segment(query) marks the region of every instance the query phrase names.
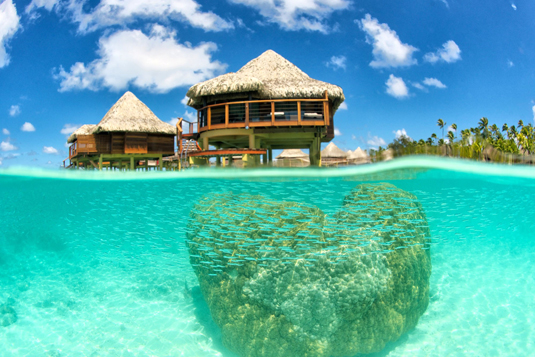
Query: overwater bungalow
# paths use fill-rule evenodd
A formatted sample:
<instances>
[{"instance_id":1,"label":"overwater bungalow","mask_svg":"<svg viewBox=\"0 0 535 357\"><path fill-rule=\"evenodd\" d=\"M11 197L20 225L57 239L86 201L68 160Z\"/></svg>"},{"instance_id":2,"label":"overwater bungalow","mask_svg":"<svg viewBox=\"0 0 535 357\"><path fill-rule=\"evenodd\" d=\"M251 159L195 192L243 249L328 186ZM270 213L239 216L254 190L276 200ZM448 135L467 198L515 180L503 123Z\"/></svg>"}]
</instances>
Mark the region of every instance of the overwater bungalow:
<instances>
[{"instance_id":1,"label":"overwater bungalow","mask_svg":"<svg viewBox=\"0 0 535 357\"><path fill-rule=\"evenodd\" d=\"M323 166L339 166L348 164L349 154L339 148L332 142L327 145L327 147L321 151L321 161Z\"/></svg>"},{"instance_id":2,"label":"overwater bungalow","mask_svg":"<svg viewBox=\"0 0 535 357\"><path fill-rule=\"evenodd\" d=\"M348 163L351 164L355 165L368 163L372 162L368 154L363 150L359 147L353 151L349 151L348 154Z\"/></svg>"},{"instance_id":3,"label":"overwater bungalow","mask_svg":"<svg viewBox=\"0 0 535 357\"><path fill-rule=\"evenodd\" d=\"M344 100L343 90L335 85L313 79L293 64L272 50L268 50L257 58L252 60L235 73L228 73L192 86L186 94L189 98L188 105L196 109L198 113L197 131L190 130L187 134L178 133L178 139L192 139L198 141L202 150L190 155L194 157L216 157L219 164L222 157L232 157L242 153L245 166L260 164L260 155L264 163L273 161L272 149L309 149L309 158L311 165L320 165L320 147L322 142L330 142L334 137L334 114ZM211 145L217 150L209 150Z\"/></svg>"},{"instance_id":4,"label":"overwater bungalow","mask_svg":"<svg viewBox=\"0 0 535 357\"><path fill-rule=\"evenodd\" d=\"M162 169L164 165L164 158L175 154L174 140L176 133L176 127L162 121L142 102L132 92L126 92L110 109L97 125L84 125L77 130L68 138L69 152L70 168L90 168L97 169L108 168L129 169L134 170L140 167L148 169L150 161L157 162L157 168Z\"/></svg>"},{"instance_id":5,"label":"overwater bungalow","mask_svg":"<svg viewBox=\"0 0 535 357\"><path fill-rule=\"evenodd\" d=\"M305 153L300 149L287 149L280 153L276 158L275 166L284 167L304 167L310 165L309 155Z\"/></svg>"}]
</instances>

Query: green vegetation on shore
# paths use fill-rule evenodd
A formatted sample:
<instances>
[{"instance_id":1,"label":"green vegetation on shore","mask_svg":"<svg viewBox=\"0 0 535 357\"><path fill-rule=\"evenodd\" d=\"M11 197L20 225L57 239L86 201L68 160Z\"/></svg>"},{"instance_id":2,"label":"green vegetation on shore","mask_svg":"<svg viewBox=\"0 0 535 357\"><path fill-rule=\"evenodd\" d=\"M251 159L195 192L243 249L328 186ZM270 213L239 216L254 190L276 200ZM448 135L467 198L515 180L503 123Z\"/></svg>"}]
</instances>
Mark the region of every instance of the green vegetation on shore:
<instances>
[{"instance_id":1,"label":"green vegetation on shore","mask_svg":"<svg viewBox=\"0 0 535 357\"><path fill-rule=\"evenodd\" d=\"M533 155L535 151L535 127L530 123L526 126L521 119L517 126L504 123L501 128L494 124L490 125L488 119L484 117L479 120L478 126L458 131L455 123L451 125L446 134L447 123L442 119L438 119L437 126L442 130L442 138L438 138L434 132L427 140L422 139L414 140L406 136L402 136L397 138L385 148L381 147L376 150L370 150L371 161L382 161L386 156L385 151L390 150L390 156L397 157L407 155L416 155L420 154L445 156L485 161L508 163L535 163Z\"/></svg>"}]
</instances>

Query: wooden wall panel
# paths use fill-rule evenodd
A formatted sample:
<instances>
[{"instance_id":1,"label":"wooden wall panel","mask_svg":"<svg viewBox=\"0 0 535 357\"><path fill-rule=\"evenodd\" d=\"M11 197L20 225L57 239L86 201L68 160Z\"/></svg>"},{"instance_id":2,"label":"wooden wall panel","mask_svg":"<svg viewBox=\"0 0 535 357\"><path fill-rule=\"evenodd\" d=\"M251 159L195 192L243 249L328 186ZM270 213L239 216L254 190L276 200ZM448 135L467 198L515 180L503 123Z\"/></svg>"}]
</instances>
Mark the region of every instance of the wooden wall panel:
<instances>
[{"instance_id":1,"label":"wooden wall panel","mask_svg":"<svg viewBox=\"0 0 535 357\"><path fill-rule=\"evenodd\" d=\"M109 134L95 134L98 138L97 142L98 148L98 153L103 154L109 154L111 151L111 135Z\"/></svg>"},{"instance_id":2,"label":"wooden wall panel","mask_svg":"<svg viewBox=\"0 0 535 357\"><path fill-rule=\"evenodd\" d=\"M78 135L77 138L77 152L80 153L94 153L98 152L97 139L95 135Z\"/></svg>"},{"instance_id":3,"label":"wooden wall panel","mask_svg":"<svg viewBox=\"0 0 535 357\"><path fill-rule=\"evenodd\" d=\"M170 135L162 135L148 134L148 153L155 154L174 154L174 136Z\"/></svg>"},{"instance_id":4,"label":"wooden wall panel","mask_svg":"<svg viewBox=\"0 0 535 357\"><path fill-rule=\"evenodd\" d=\"M125 153L130 154L143 154L147 153L147 141L148 133L125 133Z\"/></svg>"},{"instance_id":5,"label":"wooden wall panel","mask_svg":"<svg viewBox=\"0 0 535 357\"><path fill-rule=\"evenodd\" d=\"M112 133L111 136L111 154L122 154L124 153L125 145L125 134L123 133Z\"/></svg>"}]
</instances>

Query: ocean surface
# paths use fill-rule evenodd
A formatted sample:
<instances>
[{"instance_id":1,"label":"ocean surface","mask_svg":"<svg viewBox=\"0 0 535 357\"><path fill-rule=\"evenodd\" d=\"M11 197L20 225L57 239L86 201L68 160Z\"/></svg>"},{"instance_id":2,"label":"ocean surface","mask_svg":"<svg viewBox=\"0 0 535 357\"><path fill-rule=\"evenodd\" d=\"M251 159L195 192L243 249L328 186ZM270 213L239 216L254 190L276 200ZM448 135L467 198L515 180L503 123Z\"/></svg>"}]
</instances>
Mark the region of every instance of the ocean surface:
<instances>
[{"instance_id":1,"label":"ocean surface","mask_svg":"<svg viewBox=\"0 0 535 357\"><path fill-rule=\"evenodd\" d=\"M432 158L405 158L386 163L339 169L192 170L183 172L149 172L125 173L45 171L19 168L0 171L0 356L237 356L223 346L220 330L213 321L199 288L199 283L191 265L185 240L190 211L202 198L224 193L262 195L270 200L288 201L317 206L328 216L339 209L344 197L359 184L387 182L416 196L425 213L430 230L432 268L429 305L416 327L372 356L535 356L535 168L476 163Z\"/></svg>"}]
</instances>

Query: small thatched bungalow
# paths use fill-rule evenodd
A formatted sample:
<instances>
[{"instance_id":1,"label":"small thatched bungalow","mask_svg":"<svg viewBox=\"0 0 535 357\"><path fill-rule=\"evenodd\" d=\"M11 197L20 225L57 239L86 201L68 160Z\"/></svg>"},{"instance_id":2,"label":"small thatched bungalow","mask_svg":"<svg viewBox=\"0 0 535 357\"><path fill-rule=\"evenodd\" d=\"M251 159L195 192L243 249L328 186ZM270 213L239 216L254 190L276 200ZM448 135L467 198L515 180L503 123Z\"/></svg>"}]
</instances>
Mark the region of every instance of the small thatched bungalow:
<instances>
[{"instance_id":1,"label":"small thatched bungalow","mask_svg":"<svg viewBox=\"0 0 535 357\"><path fill-rule=\"evenodd\" d=\"M198 110L198 133L183 135L198 140L205 151L211 145L222 151L226 149L259 149L265 153L263 160L272 162L272 149L309 149L311 165L320 165L320 142L330 142L334 137L334 114L344 100L343 90L335 85L313 79L293 64L272 50L268 50L248 63L235 73L228 73L192 86L187 93L188 105ZM260 161L257 155L253 160Z\"/></svg>"},{"instance_id":2,"label":"small thatched bungalow","mask_svg":"<svg viewBox=\"0 0 535 357\"><path fill-rule=\"evenodd\" d=\"M142 102L131 92L126 92L112 107L97 125L84 125L74 132L68 139L68 143L72 144L69 148L69 157L72 167L79 167L94 168L112 167L136 169L141 160L145 169L149 160L158 160L159 168L163 166L163 157L174 155L174 138L176 134L176 127L162 121Z\"/></svg>"},{"instance_id":3,"label":"small thatched bungalow","mask_svg":"<svg viewBox=\"0 0 535 357\"><path fill-rule=\"evenodd\" d=\"M368 154L363 150L359 147L353 151L349 151L348 154L348 160L349 164L355 164L355 165L368 163L372 162Z\"/></svg>"},{"instance_id":4,"label":"small thatched bungalow","mask_svg":"<svg viewBox=\"0 0 535 357\"><path fill-rule=\"evenodd\" d=\"M348 165L348 160L349 154L339 148L332 142L327 145L327 147L321 151L321 161L323 166L331 166Z\"/></svg>"},{"instance_id":5,"label":"small thatched bungalow","mask_svg":"<svg viewBox=\"0 0 535 357\"><path fill-rule=\"evenodd\" d=\"M300 149L286 149L280 154L276 158L275 165L281 167L305 167L310 165L309 155L305 153Z\"/></svg>"}]
</instances>

